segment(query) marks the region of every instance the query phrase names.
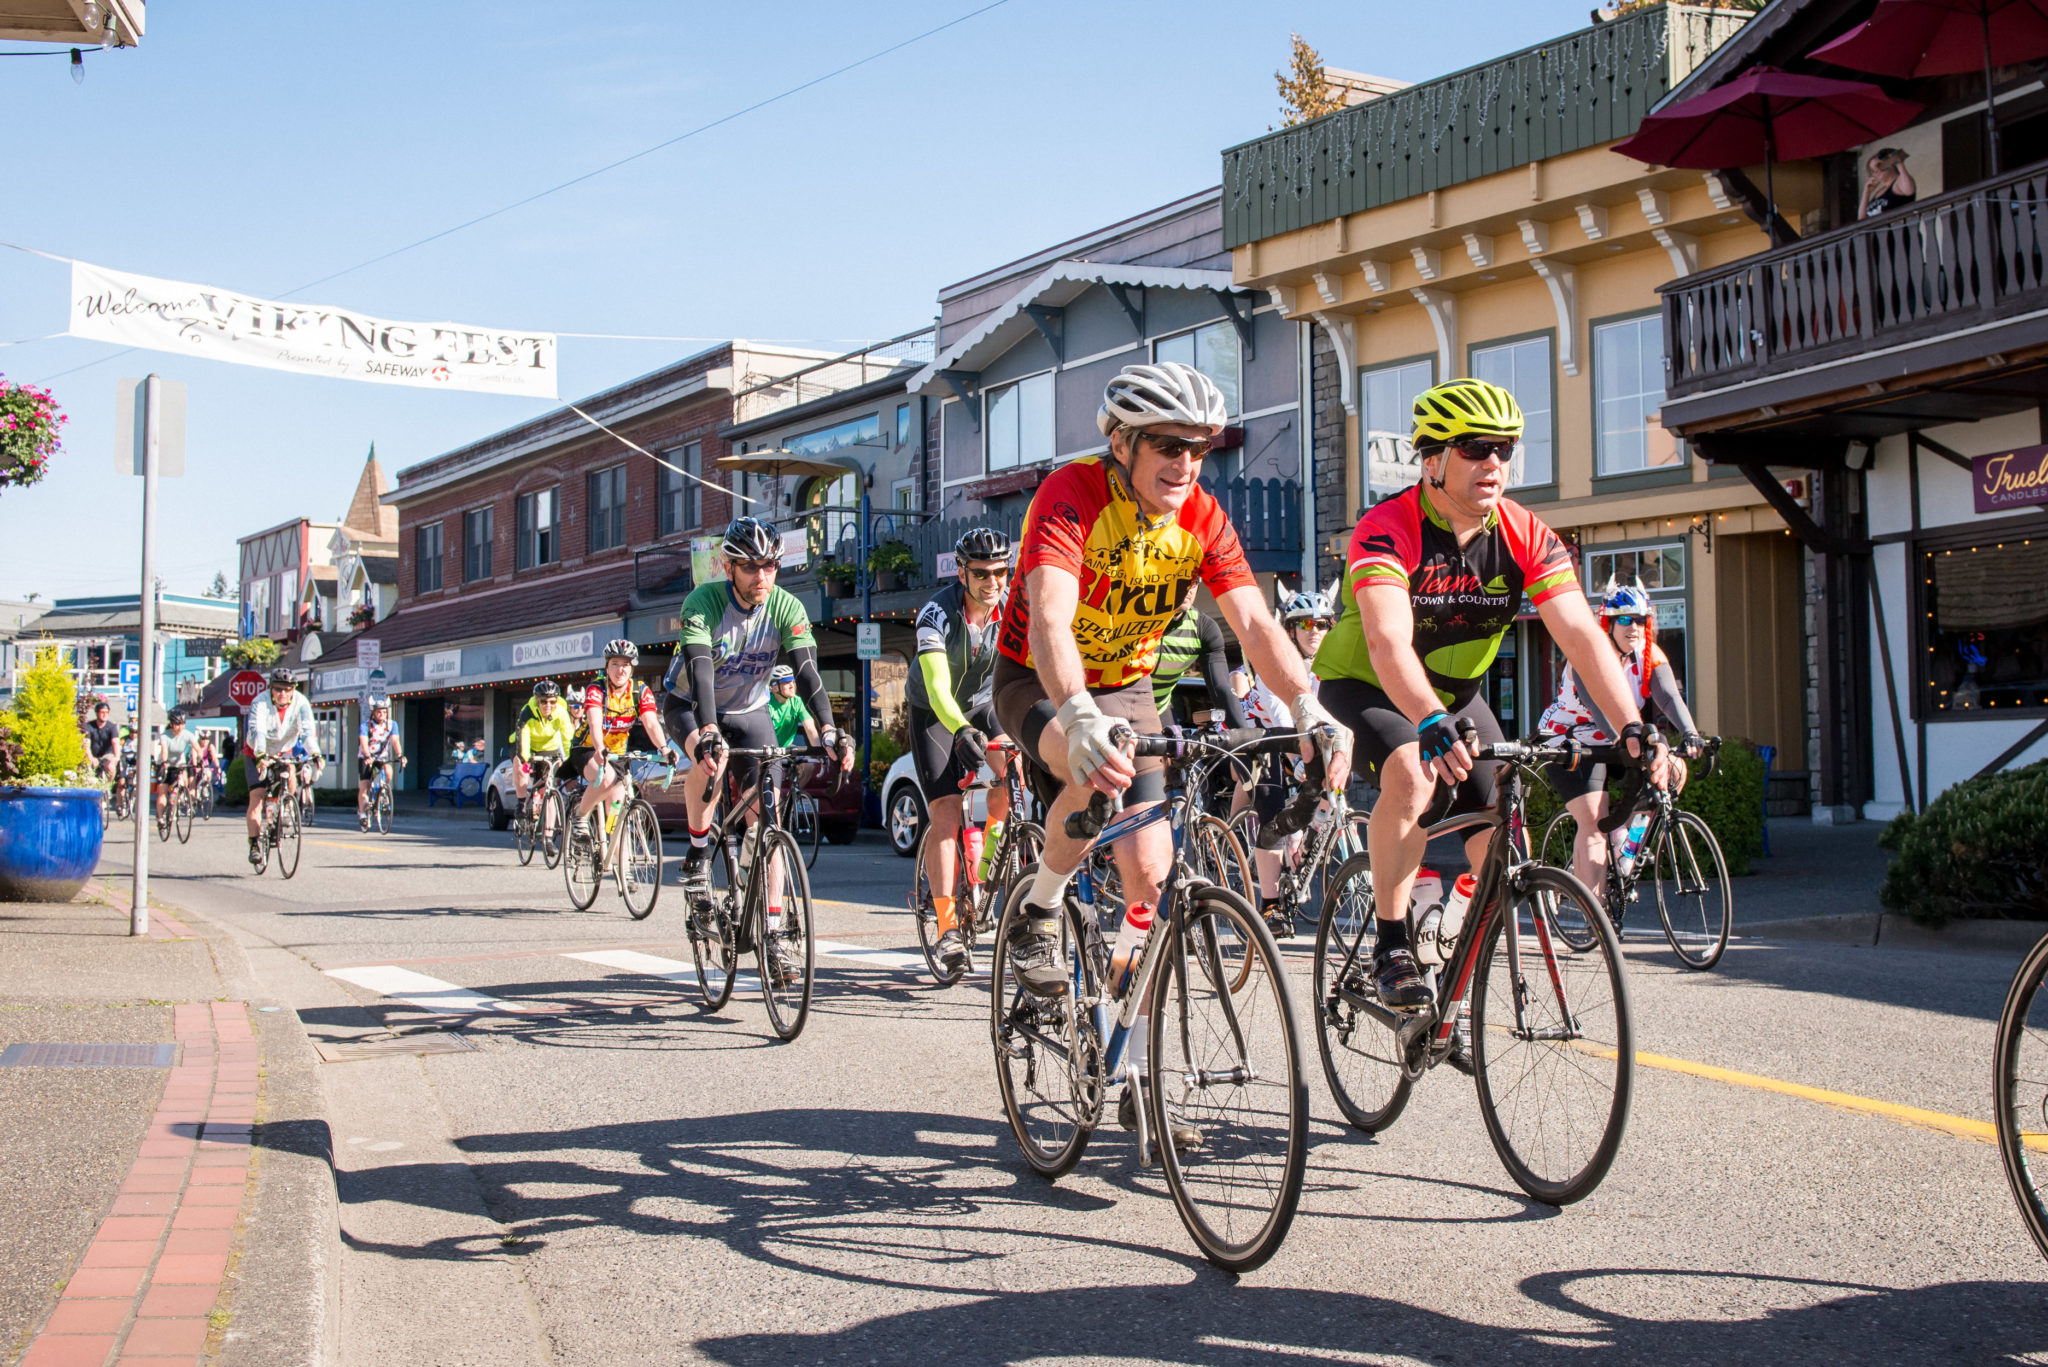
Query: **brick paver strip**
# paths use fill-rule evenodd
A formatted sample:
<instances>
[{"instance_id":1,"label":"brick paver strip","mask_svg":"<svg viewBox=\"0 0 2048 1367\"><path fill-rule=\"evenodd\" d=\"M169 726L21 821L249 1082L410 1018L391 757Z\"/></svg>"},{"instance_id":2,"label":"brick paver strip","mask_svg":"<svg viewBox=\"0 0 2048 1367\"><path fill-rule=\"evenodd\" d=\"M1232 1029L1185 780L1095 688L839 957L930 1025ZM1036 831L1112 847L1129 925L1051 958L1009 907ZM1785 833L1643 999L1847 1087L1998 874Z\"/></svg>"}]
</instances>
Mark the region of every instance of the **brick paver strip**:
<instances>
[{"instance_id":1,"label":"brick paver strip","mask_svg":"<svg viewBox=\"0 0 2048 1367\"><path fill-rule=\"evenodd\" d=\"M178 1004L173 1009L173 1029L181 1049L131 1167L53 1311L18 1364L23 1367L194 1367L212 1329L208 1317L219 1302L236 1226L248 1194L254 1109L259 1092L260 1058L244 1002ZM192 934L182 921L152 908L152 936L163 939ZM87 890L126 910L126 895L91 883Z\"/></svg>"}]
</instances>

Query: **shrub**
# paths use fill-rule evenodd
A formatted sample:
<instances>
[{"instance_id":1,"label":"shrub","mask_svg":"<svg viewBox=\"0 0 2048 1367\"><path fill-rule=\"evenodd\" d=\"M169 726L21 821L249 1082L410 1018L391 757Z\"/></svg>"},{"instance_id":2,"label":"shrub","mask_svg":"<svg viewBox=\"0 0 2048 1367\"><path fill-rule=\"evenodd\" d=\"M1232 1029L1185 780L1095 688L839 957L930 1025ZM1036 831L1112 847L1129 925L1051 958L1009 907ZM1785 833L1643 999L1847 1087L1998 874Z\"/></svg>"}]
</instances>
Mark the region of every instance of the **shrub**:
<instances>
[{"instance_id":1,"label":"shrub","mask_svg":"<svg viewBox=\"0 0 2048 1367\"><path fill-rule=\"evenodd\" d=\"M1924 924L1938 925L1955 918L2048 919L2048 769L2048 759L2017 769L1968 780L1943 791L1921 814L1901 813L1880 836L1880 846L1896 856L1879 894L1882 905Z\"/></svg>"},{"instance_id":2,"label":"shrub","mask_svg":"<svg viewBox=\"0 0 2048 1367\"><path fill-rule=\"evenodd\" d=\"M223 658L227 665L236 668L266 668L276 663L282 652L277 642L266 637L258 637L245 640L228 641L223 648Z\"/></svg>"},{"instance_id":3,"label":"shrub","mask_svg":"<svg viewBox=\"0 0 2048 1367\"><path fill-rule=\"evenodd\" d=\"M871 744L869 770L869 791L879 793L891 765L905 752L903 746L890 731L881 731L874 734Z\"/></svg>"},{"instance_id":4,"label":"shrub","mask_svg":"<svg viewBox=\"0 0 2048 1367\"><path fill-rule=\"evenodd\" d=\"M245 807L249 797L246 769L242 758L238 752L231 750L225 764L221 803L226 806Z\"/></svg>"},{"instance_id":5,"label":"shrub","mask_svg":"<svg viewBox=\"0 0 2048 1367\"><path fill-rule=\"evenodd\" d=\"M84 786L93 784L84 737L77 720L76 690L61 649L52 644L34 648L34 661L22 679L6 722L20 751L15 764L18 781L36 786Z\"/></svg>"}]
</instances>

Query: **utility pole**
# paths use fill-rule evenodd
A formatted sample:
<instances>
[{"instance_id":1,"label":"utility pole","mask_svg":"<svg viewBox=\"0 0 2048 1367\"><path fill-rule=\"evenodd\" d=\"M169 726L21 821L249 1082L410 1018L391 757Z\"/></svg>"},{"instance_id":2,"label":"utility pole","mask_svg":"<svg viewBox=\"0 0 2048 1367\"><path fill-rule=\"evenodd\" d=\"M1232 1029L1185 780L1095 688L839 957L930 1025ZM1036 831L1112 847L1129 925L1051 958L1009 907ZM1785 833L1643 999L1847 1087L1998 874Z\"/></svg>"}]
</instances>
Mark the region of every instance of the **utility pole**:
<instances>
[{"instance_id":1,"label":"utility pole","mask_svg":"<svg viewBox=\"0 0 2048 1367\"><path fill-rule=\"evenodd\" d=\"M141 546L139 651L141 662L137 691L135 825L130 935L139 937L148 933L148 872L153 814L152 787L153 745L148 729L155 699L156 592L154 558L155 508L160 449L160 404L161 382L153 372L144 379L142 541Z\"/></svg>"}]
</instances>

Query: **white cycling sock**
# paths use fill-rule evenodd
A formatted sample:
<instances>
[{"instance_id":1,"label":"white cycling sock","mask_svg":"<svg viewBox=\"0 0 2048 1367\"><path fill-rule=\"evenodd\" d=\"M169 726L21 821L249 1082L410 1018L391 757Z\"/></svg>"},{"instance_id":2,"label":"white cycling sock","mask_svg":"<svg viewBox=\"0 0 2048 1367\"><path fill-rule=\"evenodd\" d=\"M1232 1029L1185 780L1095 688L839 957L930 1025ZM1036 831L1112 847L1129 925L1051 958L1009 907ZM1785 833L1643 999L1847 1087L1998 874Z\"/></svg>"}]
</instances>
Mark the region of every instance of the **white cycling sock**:
<instances>
[{"instance_id":1,"label":"white cycling sock","mask_svg":"<svg viewBox=\"0 0 2048 1367\"><path fill-rule=\"evenodd\" d=\"M1052 869L1050 865L1042 862L1026 894L1025 900L1029 905L1045 910L1055 910L1060 906L1066 886L1073 876L1071 871L1062 873Z\"/></svg>"}]
</instances>

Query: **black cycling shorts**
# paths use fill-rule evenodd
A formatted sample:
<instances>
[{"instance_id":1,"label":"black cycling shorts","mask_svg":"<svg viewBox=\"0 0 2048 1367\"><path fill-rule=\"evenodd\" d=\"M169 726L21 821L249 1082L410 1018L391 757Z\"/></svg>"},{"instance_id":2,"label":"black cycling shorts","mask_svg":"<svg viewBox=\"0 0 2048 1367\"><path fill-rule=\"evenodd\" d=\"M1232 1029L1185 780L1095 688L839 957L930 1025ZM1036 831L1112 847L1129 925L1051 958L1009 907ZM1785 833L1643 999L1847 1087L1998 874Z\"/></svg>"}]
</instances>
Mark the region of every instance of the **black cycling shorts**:
<instances>
[{"instance_id":1,"label":"black cycling shorts","mask_svg":"<svg viewBox=\"0 0 2048 1367\"><path fill-rule=\"evenodd\" d=\"M1354 735L1353 774L1377 785L1379 771L1398 748L1420 745L1415 726L1383 691L1358 679L1338 678L1323 680L1317 698L1340 723L1350 728ZM1428 823L1491 809L1499 761L1481 761L1449 796L1441 783L1424 819ZM1451 713L1452 720L1470 719L1477 729L1479 744L1490 744L1504 739L1498 722L1482 694L1478 694Z\"/></svg>"},{"instance_id":2,"label":"black cycling shorts","mask_svg":"<svg viewBox=\"0 0 2048 1367\"><path fill-rule=\"evenodd\" d=\"M730 746L757 749L775 747L777 743L772 717L767 705L751 711L721 715L717 721L720 731ZM699 730L700 725L691 706L671 694L664 712L664 724L676 728L672 733L680 744ZM728 776L742 794L759 779L759 760L750 756L733 756L728 759Z\"/></svg>"},{"instance_id":3,"label":"black cycling shorts","mask_svg":"<svg viewBox=\"0 0 2048 1367\"><path fill-rule=\"evenodd\" d=\"M954 735L932 710L910 703L907 720L911 752L919 784L928 801L958 795L960 783L973 779L978 770L965 764L954 747ZM990 739L1002 734L991 705L982 705L967 711L967 722Z\"/></svg>"},{"instance_id":4,"label":"black cycling shorts","mask_svg":"<svg viewBox=\"0 0 2048 1367\"><path fill-rule=\"evenodd\" d=\"M1050 701L1035 672L1002 655L997 661L993 676L993 710L1003 733L1013 740L1027 760L1026 779L1041 804L1047 805L1067 783L1067 775L1051 773L1039 756L1038 741L1046 726L1056 719L1057 709ZM1163 730L1149 675L1115 690L1090 693L1103 714L1124 720L1139 735L1160 735ZM1123 796L1127 808L1164 800L1165 791L1162 761L1142 756L1134 761L1138 774Z\"/></svg>"},{"instance_id":5,"label":"black cycling shorts","mask_svg":"<svg viewBox=\"0 0 2048 1367\"><path fill-rule=\"evenodd\" d=\"M1561 800L1569 802L1596 791L1604 791L1608 781L1608 766L1603 763L1581 764L1574 770L1561 763L1553 762L1543 766L1542 772L1549 785Z\"/></svg>"}]
</instances>

